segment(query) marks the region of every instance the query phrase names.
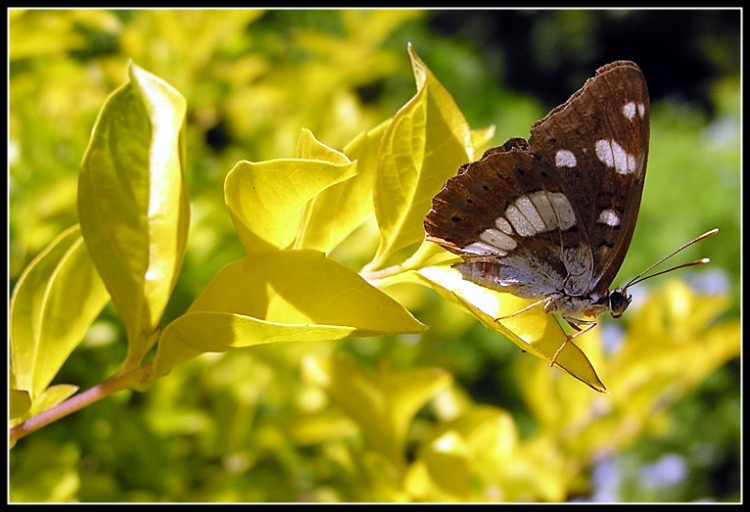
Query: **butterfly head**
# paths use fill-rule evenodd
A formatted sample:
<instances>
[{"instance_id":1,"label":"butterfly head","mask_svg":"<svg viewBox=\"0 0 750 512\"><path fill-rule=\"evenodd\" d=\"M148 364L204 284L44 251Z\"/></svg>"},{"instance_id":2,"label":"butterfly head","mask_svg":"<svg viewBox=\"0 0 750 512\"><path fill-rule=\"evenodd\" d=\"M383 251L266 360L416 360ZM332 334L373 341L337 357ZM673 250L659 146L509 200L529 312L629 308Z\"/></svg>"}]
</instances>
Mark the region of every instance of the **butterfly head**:
<instances>
[{"instance_id":1,"label":"butterfly head","mask_svg":"<svg viewBox=\"0 0 750 512\"><path fill-rule=\"evenodd\" d=\"M627 288L616 288L610 292L608 299L610 313L612 317L616 319L621 317L632 301L632 295L627 294Z\"/></svg>"}]
</instances>

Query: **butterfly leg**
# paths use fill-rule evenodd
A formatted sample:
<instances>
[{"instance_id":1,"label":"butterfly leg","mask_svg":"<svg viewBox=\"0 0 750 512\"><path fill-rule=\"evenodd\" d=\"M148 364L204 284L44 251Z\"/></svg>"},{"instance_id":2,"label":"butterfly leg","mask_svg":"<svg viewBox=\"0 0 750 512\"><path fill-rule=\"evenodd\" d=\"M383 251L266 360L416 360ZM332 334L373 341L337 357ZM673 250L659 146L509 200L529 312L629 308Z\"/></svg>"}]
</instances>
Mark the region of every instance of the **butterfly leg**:
<instances>
[{"instance_id":1,"label":"butterfly leg","mask_svg":"<svg viewBox=\"0 0 750 512\"><path fill-rule=\"evenodd\" d=\"M566 322L577 332L569 335L566 334L566 340L557 350L548 366L553 367L559 355L568 343L573 341L577 337L587 332L597 325L598 322L565 317ZM586 327L581 328L582 324Z\"/></svg>"},{"instance_id":2,"label":"butterfly leg","mask_svg":"<svg viewBox=\"0 0 750 512\"><path fill-rule=\"evenodd\" d=\"M495 322L499 322L499 321L514 317L532 309L547 301L548 299L545 298L535 301L521 309L514 312L508 315L505 315L494 319Z\"/></svg>"}]
</instances>

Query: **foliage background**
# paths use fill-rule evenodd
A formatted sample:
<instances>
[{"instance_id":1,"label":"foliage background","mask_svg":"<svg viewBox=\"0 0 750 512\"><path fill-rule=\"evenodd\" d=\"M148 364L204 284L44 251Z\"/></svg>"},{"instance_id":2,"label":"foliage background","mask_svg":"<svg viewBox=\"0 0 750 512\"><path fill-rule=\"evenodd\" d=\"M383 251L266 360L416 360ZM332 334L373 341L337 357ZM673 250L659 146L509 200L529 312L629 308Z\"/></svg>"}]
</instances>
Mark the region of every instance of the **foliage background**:
<instances>
[{"instance_id":1,"label":"foliage background","mask_svg":"<svg viewBox=\"0 0 750 512\"><path fill-rule=\"evenodd\" d=\"M291 156L301 128L310 128L317 138L335 149L392 115L414 92L406 48L409 41L453 97L474 129L496 124L496 144L512 136L527 136L530 124L567 98L600 64L621 58L638 61L648 79L652 104L652 146L639 226L618 283L634 275L684 241L712 227L720 226L720 234L689 254L712 257L712 267L680 276L708 289L725 289L734 300L726 318L740 317L740 167L739 100L740 11L552 11L115 11L9 11L9 289L27 264L55 235L76 222L76 177L92 126L104 98L123 81L127 59L172 83L188 99L187 172L193 216L186 262L164 322L184 311L208 281L225 264L243 255L222 199L223 177L239 159L255 161ZM517 370L520 355L515 347L432 294L404 295L402 302L432 330L419 338L398 337L350 340L339 344L269 347L205 356L179 367L145 394L121 393L29 436L10 452L10 498L15 501L312 501L398 499L345 471L339 438L357 439L350 422L330 411L310 416L326 398L303 376L304 357L348 354L358 368L374 370L386 364L400 371L438 366L456 380L455 393L473 402L509 410L523 438L541 428L521 390L530 385ZM581 471L581 485L570 489L569 499L631 501L739 500L740 364L734 359L670 409L669 422L643 436L625 451L600 458ZM59 381L89 387L112 375L125 354L124 335L110 306L59 375ZM332 255L356 270L367 262L378 242L366 225ZM410 446L415 447L434 413L426 408L410 428Z\"/></svg>"}]
</instances>

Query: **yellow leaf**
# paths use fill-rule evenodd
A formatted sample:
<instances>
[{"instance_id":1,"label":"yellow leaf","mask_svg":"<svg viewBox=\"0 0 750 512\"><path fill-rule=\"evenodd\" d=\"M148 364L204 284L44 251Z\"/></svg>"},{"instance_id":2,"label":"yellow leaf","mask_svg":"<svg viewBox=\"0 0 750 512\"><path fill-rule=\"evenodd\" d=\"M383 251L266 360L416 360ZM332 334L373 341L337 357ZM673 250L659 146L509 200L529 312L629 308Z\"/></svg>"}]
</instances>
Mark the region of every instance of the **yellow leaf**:
<instances>
[{"instance_id":1,"label":"yellow leaf","mask_svg":"<svg viewBox=\"0 0 750 512\"><path fill-rule=\"evenodd\" d=\"M341 153L327 147L316 140L309 131L303 131L298 143L297 154L298 158L315 158L335 164L345 164L356 159L356 176L333 185L322 191L307 203L301 221L300 231L294 244L295 249L313 249L328 253L340 243L373 212L372 189L375 171L374 159L386 124L382 125L362 134Z\"/></svg>"},{"instance_id":2,"label":"yellow leaf","mask_svg":"<svg viewBox=\"0 0 750 512\"><path fill-rule=\"evenodd\" d=\"M307 129L303 129L298 140L295 157L301 159L318 160L338 164L346 164L350 162L346 155L328 146L317 140L311 131Z\"/></svg>"},{"instance_id":3,"label":"yellow leaf","mask_svg":"<svg viewBox=\"0 0 750 512\"><path fill-rule=\"evenodd\" d=\"M13 426L19 422L24 417L29 416L29 412L32 405L30 393L26 391L14 389L9 389L9 415L10 425Z\"/></svg>"},{"instance_id":4,"label":"yellow leaf","mask_svg":"<svg viewBox=\"0 0 750 512\"><path fill-rule=\"evenodd\" d=\"M33 403L40 397L103 308L110 298L93 264L81 237L79 226L74 226L64 232L49 245L26 269L18 281L11 299L9 323L10 341L11 388L28 392Z\"/></svg>"},{"instance_id":5,"label":"yellow leaf","mask_svg":"<svg viewBox=\"0 0 750 512\"><path fill-rule=\"evenodd\" d=\"M502 334L511 340L522 350L530 353L549 363L557 351L565 342L566 336L554 315L546 314L540 306L499 321L495 319L517 313L530 303L509 294L498 293L465 280L457 270L446 266L421 268L416 274L448 300L462 306L489 328ZM587 357L574 342L568 342L557 357L554 365L599 392L604 392L605 388Z\"/></svg>"},{"instance_id":6,"label":"yellow leaf","mask_svg":"<svg viewBox=\"0 0 750 512\"><path fill-rule=\"evenodd\" d=\"M430 443L427 448L421 453L421 457L433 482L440 487L442 491L454 496L458 499L465 497L469 489L471 480L470 459L472 455L463 438L455 430L448 430Z\"/></svg>"},{"instance_id":7,"label":"yellow leaf","mask_svg":"<svg viewBox=\"0 0 750 512\"><path fill-rule=\"evenodd\" d=\"M137 365L150 347L149 337L159 321L170 297L183 261L189 222L189 204L183 174L184 147L182 142L186 103L183 97L167 83L132 63L129 68L130 81L111 94L98 117L83 161L79 178L78 212L83 236L97 269L128 332L129 350L124 369Z\"/></svg>"},{"instance_id":8,"label":"yellow leaf","mask_svg":"<svg viewBox=\"0 0 750 512\"><path fill-rule=\"evenodd\" d=\"M305 204L327 188L350 178L357 173L356 164L351 162L333 163L327 161L303 159L283 159L255 163L244 161L238 162L226 177L224 189L226 203L241 241L249 254L260 254L291 247L298 235L302 224L302 214Z\"/></svg>"},{"instance_id":9,"label":"yellow leaf","mask_svg":"<svg viewBox=\"0 0 750 512\"><path fill-rule=\"evenodd\" d=\"M409 46L410 54L418 91L395 115L384 133L379 155L379 167L375 182L374 197L374 207L381 233L380 245L368 269L372 270L380 268L399 250L418 244L424 239L423 220L431 205L431 200L446 180L456 172L459 167L473 158L472 134L462 114L451 97Z\"/></svg>"},{"instance_id":10,"label":"yellow leaf","mask_svg":"<svg viewBox=\"0 0 750 512\"><path fill-rule=\"evenodd\" d=\"M186 314L173 321L162 333L155 364L157 374L163 374L177 364L201 353L275 342L333 340L348 337L386 335L423 332L426 328L398 303L368 283L353 271L327 258L321 252L306 250L287 250L246 257L230 264L217 273Z\"/></svg>"},{"instance_id":11,"label":"yellow leaf","mask_svg":"<svg viewBox=\"0 0 750 512\"><path fill-rule=\"evenodd\" d=\"M334 401L359 427L370 449L374 450L399 470L404 468L404 453L407 430L414 416L426 402L451 383L451 376L438 369L422 368L396 372L383 365L374 373L360 369L350 358L339 356L331 359L319 360L308 360L307 371L315 376Z\"/></svg>"}]
</instances>

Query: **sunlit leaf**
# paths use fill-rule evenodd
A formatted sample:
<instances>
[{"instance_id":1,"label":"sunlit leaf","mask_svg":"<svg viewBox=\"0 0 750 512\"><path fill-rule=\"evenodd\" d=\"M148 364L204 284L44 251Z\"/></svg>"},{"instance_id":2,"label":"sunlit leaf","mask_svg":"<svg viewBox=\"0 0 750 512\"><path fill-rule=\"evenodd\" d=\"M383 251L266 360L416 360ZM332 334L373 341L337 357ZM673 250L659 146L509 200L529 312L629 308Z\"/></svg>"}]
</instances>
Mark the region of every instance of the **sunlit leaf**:
<instances>
[{"instance_id":1,"label":"sunlit leaf","mask_svg":"<svg viewBox=\"0 0 750 512\"><path fill-rule=\"evenodd\" d=\"M335 163L321 160L301 159L284 159L255 163L244 161L237 163L227 176L224 189L226 203L241 241L249 254L260 254L292 246L300 230L304 205L325 189L350 178L357 173L356 164L351 162ZM331 157L340 162L341 157Z\"/></svg>"},{"instance_id":2,"label":"sunlit leaf","mask_svg":"<svg viewBox=\"0 0 750 512\"><path fill-rule=\"evenodd\" d=\"M466 309L486 326L504 335L524 351L532 354L549 363L566 339L565 334L557 320L551 315L545 313L541 307L535 307L498 322L497 318L514 314L529 305L529 301L518 298L510 294L500 294L465 280L456 269L445 266L424 268L415 273L446 299ZM568 342L556 358L555 365L594 389L603 393L605 388L585 354L574 342Z\"/></svg>"},{"instance_id":3,"label":"sunlit leaf","mask_svg":"<svg viewBox=\"0 0 750 512\"><path fill-rule=\"evenodd\" d=\"M430 478L442 491L459 499L466 496L471 482L471 453L463 438L455 430L448 430L431 442L420 454L420 459L424 464Z\"/></svg>"},{"instance_id":4,"label":"sunlit leaf","mask_svg":"<svg viewBox=\"0 0 750 512\"><path fill-rule=\"evenodd\" d=\"M12 380L11 388L28 392L33 402L40 397L75 347L81 342L86 332L110 298L99 277L81 237L79 226L74 226L64 232L47 247L25 270L14 289L10 307L10 359Z\"/></svg>"},{"instance_id":5,"label":"sunlit leaf","mask_svg":"<svg viewBox=\"0 0 750 512\"><path fill-rule=\"evenodd\" d=\"M356 330L354 327L318 324L297 324L268 321L246 315L224 312L199 311L185 314L175 320L166 327L161 336L154 365L154 374L158 376L163 375L179 364L207 352L224 352L232 348L243 348L261 344L284 342L300 342L331 341L351 336Z\"/></svg>"},{"instance_id":6,"label":"sunlit leaf","mask_svg":"<svg viewBox=\"0 0 750 512\"><path fill-rule=\"evenodd\" d=\"M315 140L309 132L303 132L297 150L297 158L316 158L342 164L356 159L357 171L356 176L336 184L324 190L306 204L300 232L293 247L301 249L313 249L328 253L342 241L373 212L372 189L376 165L375 159L385 123L378 127L361 135L345 148L344 154L335 151Z\"/></svg>"},{"instance_id":7,"label":"sunlit leaf","mask_svg":"<svg viewBox=\"0 0 750 512\"><path fill-rule=\"evenodd\" d=\"M430 207L431 199L449 177L455 174L459 166L473 159L472 134L462 114L449 94L410 47L410 54L418 91L392 119L385 132L380 148L378 173L375 181L374 198L375 211L381 231L380 247L368 268L375 269L380 268L398 251L422 241L424 237L423 220Z\"/></svg>"},{"instance_id":8,"label":"sunlit leaf","mask_svg":"<svg viewBox=\"0 0 750 512\"><path fill-rule=\"evenodd\" d=\"M12 425L14 421L27 415L32 405L30 393L24 390L10 389L9 392L9 419Z\"/></svg>"},{"instance_id":9,"label":"sunlit leaf","mask_svg":"<svg viewBox=\"0 0 750 512\"><path fill-rule=\"evenodd\" d=\"M339 164L345 164L350 162L349 158L344 154L324 144L315 138L314 134L309 129L303 129L298 140L295 154L295 158L304 159L317 160Z\"/></svg>"},{"instance_id":10,"label":"sunlit leaf","mask_svg":"<svg viewBox=\"0 0 750 512\"><path fill-rule=\"evenodd\" d=\"M353 271L324 257L321 252L306 250L288 250L247 257L229 264L218 273L192 305L188 313L172 322L163 332L155 364L160 372L167 371L177 363L204 352L216 352L263 343L333 340L353 336L368 336L423 332L426 328L398 303L368 283Z\"/></svg>"},{"instance_id":11,"label":"sunlit leaf","mask_svg":"<svg viewBox=\"0 0 750 512\"><path fill-rule=\"evenodd\" d=\"M82 232L95 264L127 329L129 342L129 353L124 368L138 364L150 345L147 339L158 323L169 299L183 261L189 221L189 206L183 172L182 130L186 108L184 98L167 83L131 63L129 70L130 81L115 91L106 102L95 125L82 165L79 181L78 209Z\"/></svg>"}]
</instances>

